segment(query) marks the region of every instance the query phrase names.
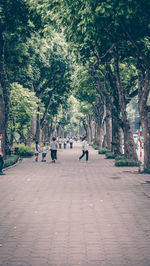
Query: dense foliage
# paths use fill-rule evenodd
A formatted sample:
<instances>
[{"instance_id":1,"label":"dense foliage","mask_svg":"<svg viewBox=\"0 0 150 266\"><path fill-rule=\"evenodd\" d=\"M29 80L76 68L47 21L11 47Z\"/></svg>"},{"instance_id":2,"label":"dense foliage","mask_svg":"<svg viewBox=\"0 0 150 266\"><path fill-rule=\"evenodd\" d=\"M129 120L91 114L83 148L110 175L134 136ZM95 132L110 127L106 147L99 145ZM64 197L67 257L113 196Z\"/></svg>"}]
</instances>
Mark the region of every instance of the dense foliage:
<instances>
[{"instance_id":1,"label":"dense foliage","mask_svg":"<svg viewBox=\"0 0 150 266\"><path fill-rule=\"evenodd\" d=\"M71 1L65 0L55 0L51 1L45 0L2 0L0 4L0 73L1 77L0 90L0 130L5 136L3 145L12 140L13 132L17 132L24 143L39 139L48 140L52 134L71 134L79 131L88 135L90 142L94 141L101 146L110 147L115 154L122 154L121 131L124 138L124 153L131 159L137 161L137 156L130 124L132 120L131 109L127 107L132 98L137 95L138 99L138 113L143 126L144 148L144 169L150 169L150 131L148 125L149 110L148 99L150 88L150 71L149 67L150 53L150 28L149 24L150 16L149 12L150 6L149 1L127 0L108 0L104 1L88 0ZM78 103L70 96L72 92ZM27 99L26 94L33 95ZM130 116L126 113L130 109ZM14 92L14 86L9 84L16 84ZM19 98L21 103L16 103ZM32 112L34 108L36 115Z\"/></svg>"}]
</instances>

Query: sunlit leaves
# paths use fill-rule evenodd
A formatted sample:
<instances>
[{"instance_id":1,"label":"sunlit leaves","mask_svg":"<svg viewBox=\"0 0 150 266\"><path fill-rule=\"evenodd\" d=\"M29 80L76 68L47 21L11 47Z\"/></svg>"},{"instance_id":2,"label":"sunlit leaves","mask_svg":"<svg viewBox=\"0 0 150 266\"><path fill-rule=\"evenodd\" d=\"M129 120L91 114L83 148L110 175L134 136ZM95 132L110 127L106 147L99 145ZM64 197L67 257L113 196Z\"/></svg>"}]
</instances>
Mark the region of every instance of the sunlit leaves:
<instances>
[{"instance_id":1,"label":"sunlit leaves","mask_svg":"<svg viewBox=\"0 0 150 266\"><path fill-rule=\"evenodd\" d=\"M29 91L29 89L25 88L21 85L17 83L13 83L11 86L10 101L10 111L9 130L10 128L18 132L27 133L27 131L30 126L31 117L32 117L36 110L37 102L38 99L36 97L34 93Z\"/></svg>"}]
</instances>

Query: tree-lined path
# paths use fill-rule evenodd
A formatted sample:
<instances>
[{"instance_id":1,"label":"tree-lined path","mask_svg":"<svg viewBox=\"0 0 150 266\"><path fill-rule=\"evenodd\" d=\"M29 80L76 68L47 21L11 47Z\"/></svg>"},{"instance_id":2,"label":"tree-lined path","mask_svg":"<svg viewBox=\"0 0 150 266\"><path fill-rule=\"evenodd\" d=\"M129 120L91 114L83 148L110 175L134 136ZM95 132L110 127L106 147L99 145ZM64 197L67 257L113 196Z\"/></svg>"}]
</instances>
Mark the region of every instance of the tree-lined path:
<instances>
[{"instance_id":1,"label":"tree-lined path","mask_svg":"<svg viewBox=\"0 0 150 266\"><path fill-rule=\"evenodd\" d=\"M81 153L81 149L80 144L76 144L73 150L69 149L58 151L58 162L51 165L49 153L47 156L47 163L40 162L36 163L33 159L24 159L22 163L8 170L6 176L1 176L0 181L0 266L18 266L48 266L78 266L146 266L150 265L150 255L149 251L150 243L150 196L149 185L150 179L149 175L139 175L136 168L115 168L112 160L108 160L104 159L103 155L98 155L96 151L90 148L90 159L87 164L84 158L79 163L78 158Z\"/></svg>"}]
</instances>

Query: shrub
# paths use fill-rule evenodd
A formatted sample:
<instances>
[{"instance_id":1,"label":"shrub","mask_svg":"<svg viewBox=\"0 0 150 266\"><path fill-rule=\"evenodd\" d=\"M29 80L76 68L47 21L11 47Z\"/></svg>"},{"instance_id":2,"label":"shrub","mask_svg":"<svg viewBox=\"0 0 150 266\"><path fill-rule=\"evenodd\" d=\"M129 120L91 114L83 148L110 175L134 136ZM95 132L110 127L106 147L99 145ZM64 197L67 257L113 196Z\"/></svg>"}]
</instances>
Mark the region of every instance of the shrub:
<instances>
[{"instance_id":1,"label":"shrub","mask_svg":"<svg viewBox=\"0 0 150 266\"><path fill-rule=\"evenodd\" d=\"M150 174L150 169L148 169L144 168L142 172L142 173L146 174Z\"/></svg>"},{"instance_id":2,"label":"shrub","mask_svg":"<svg viewBox=\"0 0 150 266\"><path fill-rule=\"evenodd\" d=\"M125 155L121 154L123 155L117 155L115 158L116 161L120 160L124 160L128 159Z\"/></svg>"},{"instance_id":3,"label":"shrub","mask_svg":"<svg viewBox=\"0 0 150 266\"><path fill-rule=\"evenodd\" d=\"M9 167L10 166L14 164L18 161L19 157L19 155L9 155L11 156L6 156L4 160L4 164L3 168Z\"/></svg>"},{"instance_id":4,"label":"shrub","mask_svg":"<svg viewBox=\"0 0 150 266\"><path fill-rule=\"evenodd\" d=\"M90 142L90 146L91 146L96 150L100 149L99 148L99 146L95 144L91 143Z\"/></svg>"},{"instance_id":5,"label":"shrub","mask_svg":"<svg viewBox=\"0 0 150 266\"><path fill-rule=\"evenodd\" d=\"M115 158L115 154L112 152L106 152L105 155L107 159L114 159Z\"/></svg>"},{"instance_id":6,"label":"shrub","mask_svg":"<svg viewBox=\"0 0 150 266\"><path fill-rule=\"evenodd\" d=\"M98 154L106 154L108 152L112 152L106 148L101 148L98 150Z\"/></svg>"},{"instance_id":7,"label":"shrub","mask_svg":"<svg viewBox=\"0 0 150 266\"><path fill-rule=\"evenodd\" d=\"M99 150L99 146L95 145L93 147L95 150Z\"/></svg>"},{"instance_id":8,"label":"shrub","mask_svg":"<svg viewBox=\"0 0 150 266\"><path fill-rule=\"evenodd\" d=\"M122 167L127 166L139 166L139 162L133 161L129 159L125 158L124 159L116 160L115 161L115 166L124 166Z\"/></svg>"},{"instance_id":9,"label":"shrub","mask_svg":"<svg viewBox=\"0 0 150 266\"><path fill-rule=\"evenodd\" d=\"M18 153L21 157L32 157L34 154L34 148L33 147L25 146L24 144L20 144L16 146L15 145L15 149L17 149Z\"/></svg>"}]
</instances>

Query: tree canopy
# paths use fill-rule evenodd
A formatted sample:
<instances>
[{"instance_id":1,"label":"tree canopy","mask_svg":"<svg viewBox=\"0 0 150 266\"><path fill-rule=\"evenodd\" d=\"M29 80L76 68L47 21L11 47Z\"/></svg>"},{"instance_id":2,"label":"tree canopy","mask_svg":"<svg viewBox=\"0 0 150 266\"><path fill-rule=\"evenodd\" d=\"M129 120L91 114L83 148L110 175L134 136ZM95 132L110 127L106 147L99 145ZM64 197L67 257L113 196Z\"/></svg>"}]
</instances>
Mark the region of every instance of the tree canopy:
<instances>
[{"instance_id":1,"label":"tree canopy","mask_svg":"<svg viewBox=\"0 0 150 266\"><path fill-rule=\"evenodd\" d=\"M15 81L17 91L27 88L29 92L35 93L36 101L36 131L32 132L35 138L40 139L40 132L49 132L47 138L55 131L65 130L77 125L81 119L86 132L90 135L91 141L101 135L101 130L105 123L107 129L112 127L112 138L106 140L116 154L121 152L121 131L124 136L124 147L125 155L132 159L137 160L136 152L127 112L127 106L133 97L138 95L138 107L140 119L143 125L145 160L145 167L150 169L150 133L148 124L149 110L148 99L150 88L150 71L149 67L150 51L150 38L149 13L150 5L149 1L127 0L103 0L99 1L93 0L80 0L76 1L64 0L43 1L39 0L2 0L0 4L0 42L1 46L0 53L1 60L0 69L1 80L0 87L0 111L5 115L0 117L0 123L1 133L8 134L8 126L12 121L12 93ZM76 99L78 103L78 111L73 112L71 104L75 104ZM71 93L77 99L70 98ZM95 137L92 131L95 127Z\"/></svg>"}]
</instances>

